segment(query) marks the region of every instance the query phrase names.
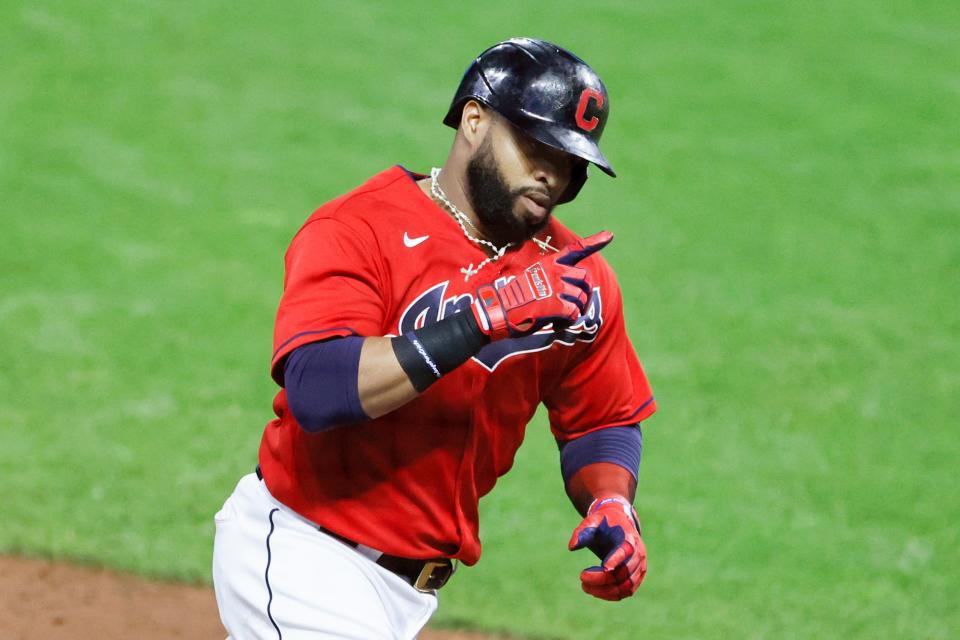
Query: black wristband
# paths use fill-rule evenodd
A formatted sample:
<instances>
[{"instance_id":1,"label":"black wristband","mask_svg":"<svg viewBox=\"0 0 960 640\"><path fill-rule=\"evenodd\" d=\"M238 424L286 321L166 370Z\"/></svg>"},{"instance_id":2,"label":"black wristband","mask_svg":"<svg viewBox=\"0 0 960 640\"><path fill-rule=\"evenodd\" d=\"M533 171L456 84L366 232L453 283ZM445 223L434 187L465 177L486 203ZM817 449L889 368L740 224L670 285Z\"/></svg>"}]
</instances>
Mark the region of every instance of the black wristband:
<instances>
[{"instance_id":1,"label":"black wristband","mask_svg":"<svg viewBox=\"0 0 960 640\"><path fill-rule=\"evenodd\" d=\"M392 339L391 343L395 356L416 390L422 392L444 375L452 371L476 353L490 340L480 329L472 312L466 310L434 323Z\"/></svg>"}]
</instances>

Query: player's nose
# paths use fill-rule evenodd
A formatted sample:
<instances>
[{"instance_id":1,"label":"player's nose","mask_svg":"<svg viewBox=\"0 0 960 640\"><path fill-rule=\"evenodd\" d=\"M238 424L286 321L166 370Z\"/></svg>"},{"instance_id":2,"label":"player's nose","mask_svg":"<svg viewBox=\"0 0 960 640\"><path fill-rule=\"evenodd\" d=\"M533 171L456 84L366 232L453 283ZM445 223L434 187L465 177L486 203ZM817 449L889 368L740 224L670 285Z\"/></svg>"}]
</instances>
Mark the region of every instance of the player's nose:
<instances>
[{"instance_id":1,"label":"player's nose","mask_svg":"<svg viewBox=\"0 0 960 640\"><path fill-rule=\"evenodd\" d=\"M554 153L538 153L533 163L533 177L555 202L566 187L570 177L570 162L564 153L558 151Z\"/></svg>"}]
</instances>

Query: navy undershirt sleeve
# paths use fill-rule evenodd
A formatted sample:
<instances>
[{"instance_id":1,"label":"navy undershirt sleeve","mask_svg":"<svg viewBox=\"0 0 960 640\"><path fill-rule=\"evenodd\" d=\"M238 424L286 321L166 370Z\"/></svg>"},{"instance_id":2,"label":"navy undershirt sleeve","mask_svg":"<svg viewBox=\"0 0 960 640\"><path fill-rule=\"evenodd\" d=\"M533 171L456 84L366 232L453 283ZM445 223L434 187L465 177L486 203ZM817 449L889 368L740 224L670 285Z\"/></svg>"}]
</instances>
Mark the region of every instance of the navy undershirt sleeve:
<instances>
[{"instance_id":1,"label":"navy undershirt sleeve","mask_svg":"<svg viewBox=\"0 0 960 640\"><path fill-rule=\"evenodd\" d=\"M310 343L296 348L287 358L284 370L284 377L288 406L299 424L306 431L315 433L341 425L352 424L369 420L360 403L358 385L359 360L363 337L350 336L327 341Z\"/></svg>"},{"instance_id":2,"label":"navy undershirt sleeve","mask_svg":"<svg viewBox=\"0 0 960 640\"><path fill-rule=\"evenodd\" d=\"M599 462L606 462L616 464L628 470L637 481L642 449L642 432L639 424L600 429L563 444L560 449L561 471L565 483L582 468L587 465Z\"/></svg>"}]
</instances>

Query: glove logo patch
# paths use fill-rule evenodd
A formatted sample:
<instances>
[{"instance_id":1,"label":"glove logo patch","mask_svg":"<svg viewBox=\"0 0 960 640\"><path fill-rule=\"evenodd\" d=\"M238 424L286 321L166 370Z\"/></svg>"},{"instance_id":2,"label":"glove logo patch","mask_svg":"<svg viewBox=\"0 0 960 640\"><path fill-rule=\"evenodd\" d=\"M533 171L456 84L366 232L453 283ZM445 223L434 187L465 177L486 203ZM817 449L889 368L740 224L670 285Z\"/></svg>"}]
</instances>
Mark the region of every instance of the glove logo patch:
<instances>
[{"instance_id":1,"label":"glove logo patch","mask_svg":"<svg viewBox=\"0 0 960 640\"><path fill-rule=\"evenodd\" d=\"M525 271L529 287L536 299L543 299L549 297L552 292L541 264L537 263L529 267Z\"/></svg>"}]
</instances>

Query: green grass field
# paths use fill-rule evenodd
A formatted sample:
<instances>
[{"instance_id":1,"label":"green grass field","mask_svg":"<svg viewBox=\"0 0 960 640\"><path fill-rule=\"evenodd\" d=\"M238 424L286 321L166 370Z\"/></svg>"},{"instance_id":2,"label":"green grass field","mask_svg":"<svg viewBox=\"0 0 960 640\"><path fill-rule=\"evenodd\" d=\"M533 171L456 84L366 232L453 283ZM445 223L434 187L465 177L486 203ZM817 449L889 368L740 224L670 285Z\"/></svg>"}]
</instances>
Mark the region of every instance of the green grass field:
<instances>
[{"instance_id":1,"label":"green grass field","mask_svg":"<svg viewBox=\"0 0 960 640\"><path fill-rule=\"evenodd\" d=\"M554 638L953 638L960 634L960 454L956 437L960 404L960 4L942 1L485 3L472 6L391 3L0 2L0 290L0 551L67 557L157 576L208 582L214 514L240 475L250 471L274 391L268 376L273 316L281 288L282 254L293 232L314 207L395 162L422 171L443 160L452 134L439 121L470 57L494 41L520 34L552 39L585 57L607 81L613 108L603 147L621 177L594 176L579 199L558 215L581 234L609 227L618 237L605 253L622 277L631 336L656 390L660 411L647 425L638 501L650 555L648 580L634 599L613 605L581 595L577 575L589 558L564 550L577 517L562 493L556 451L541 415L530 426L514 470L482 504L485 556L445 588L436 622Z\"/></svg>"}]
</instances>

